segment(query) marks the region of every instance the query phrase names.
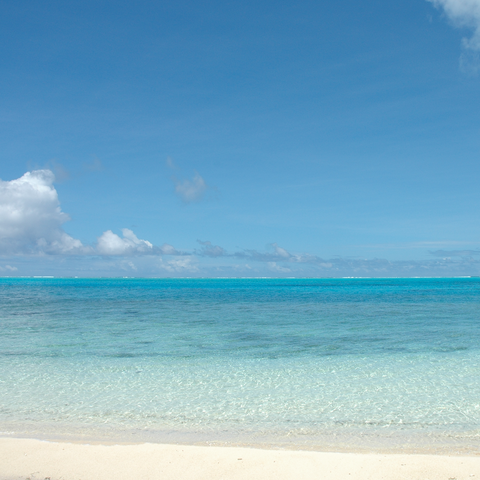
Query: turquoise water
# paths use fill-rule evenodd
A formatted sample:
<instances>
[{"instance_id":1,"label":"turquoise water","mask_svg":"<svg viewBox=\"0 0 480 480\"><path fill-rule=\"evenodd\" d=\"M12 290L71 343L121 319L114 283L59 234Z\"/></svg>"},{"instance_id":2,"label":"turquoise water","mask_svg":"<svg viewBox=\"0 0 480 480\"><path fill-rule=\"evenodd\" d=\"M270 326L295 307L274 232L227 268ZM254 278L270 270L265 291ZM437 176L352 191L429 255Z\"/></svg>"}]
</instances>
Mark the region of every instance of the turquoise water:
<instances>
[{"instance_id":1,"label":"turquoise water","mask_svg":"<svg viewBox=\"0 0 480 480\"><path fill-rule=\"evenodd\" d=\"M217 279L0 279L0 435L80 437L132 441L245 443L342 450L439 450L478 451L480 434L480 279L265 279L251 280Z\"/></svg>"}]
</instances>

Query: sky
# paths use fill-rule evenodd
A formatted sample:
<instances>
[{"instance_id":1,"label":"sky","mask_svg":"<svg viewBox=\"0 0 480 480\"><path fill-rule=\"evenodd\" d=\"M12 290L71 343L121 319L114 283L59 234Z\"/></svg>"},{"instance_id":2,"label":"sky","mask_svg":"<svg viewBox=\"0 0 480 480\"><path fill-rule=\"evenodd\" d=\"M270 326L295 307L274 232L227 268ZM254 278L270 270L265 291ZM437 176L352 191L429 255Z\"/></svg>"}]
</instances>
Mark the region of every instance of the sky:
<instances>
[{"instance_id":1,"label":"sky","mask_svg":"<svg viewBox=\"0 0 480 480\"><path fill-rule=\"evenodd\" d=\"M241 1L60 1L0 1L0 276L48 275L94 277L390 277L480 275L480 0L433 0Z\"/></svg>"}]
</instances>

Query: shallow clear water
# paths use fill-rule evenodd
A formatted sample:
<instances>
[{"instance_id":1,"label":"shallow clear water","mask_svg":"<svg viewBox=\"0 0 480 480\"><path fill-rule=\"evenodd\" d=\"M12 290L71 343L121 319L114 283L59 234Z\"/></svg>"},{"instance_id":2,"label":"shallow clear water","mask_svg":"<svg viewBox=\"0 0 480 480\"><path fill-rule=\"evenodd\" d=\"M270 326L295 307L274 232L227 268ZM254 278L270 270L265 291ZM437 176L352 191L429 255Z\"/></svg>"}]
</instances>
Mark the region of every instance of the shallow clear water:
<instances>
[{"instance_id":1,"label":"shallow clear water","mask_svg":"<svg viewBox=\"0 0 480 480\"><path fill-rule=\"evenodd\" d=\"M382 279L262 280L52 279L0 279L0 429L4 435L73 435L141 441L160 441L265 443L330 449L452 449L468 452L479 448L480 428L480 279Z\"/></svg>"}]
</instances>

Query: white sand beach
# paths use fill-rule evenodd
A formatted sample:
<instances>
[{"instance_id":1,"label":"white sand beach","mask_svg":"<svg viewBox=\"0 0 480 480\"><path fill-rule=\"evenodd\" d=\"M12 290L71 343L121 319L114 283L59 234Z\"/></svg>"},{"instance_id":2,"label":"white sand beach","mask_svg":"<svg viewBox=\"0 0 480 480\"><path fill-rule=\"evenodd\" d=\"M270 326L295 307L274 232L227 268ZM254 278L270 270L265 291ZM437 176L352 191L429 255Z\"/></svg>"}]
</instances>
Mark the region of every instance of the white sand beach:
<instances>
[{"instance_id":1,"label":"white sand beach","mask_svg":"<svg viewBox=\"0 0 480 480\"><path fill-rule=\"evenodd\" d=\"M80 444L11 438L0 438L0 480L143 480L164 479L181 480L260 479L264 480L301 479L327 479L332 480L349 479L362 480L373 479L396 480L459 480L480 478L480 456L459 456L437 455L340 453L207 446L196 446L152 444L112 445Z\"/></svg>"}]
</instances>

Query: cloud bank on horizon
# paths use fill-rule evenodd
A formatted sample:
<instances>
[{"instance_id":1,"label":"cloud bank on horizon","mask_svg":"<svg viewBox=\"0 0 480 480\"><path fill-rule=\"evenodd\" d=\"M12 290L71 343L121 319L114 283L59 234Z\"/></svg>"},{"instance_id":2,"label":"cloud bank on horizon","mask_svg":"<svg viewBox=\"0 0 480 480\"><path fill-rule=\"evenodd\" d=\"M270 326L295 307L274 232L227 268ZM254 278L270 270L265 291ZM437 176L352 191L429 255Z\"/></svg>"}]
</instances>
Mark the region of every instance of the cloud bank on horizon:
<instances>
[{"instance_id":1,"label":"cloud bank on horizon","mask_svg":"<svg viewBox=\"0 0 480 480\"><path fill-rule=\"evenodd\" d=\"M71 219L61 208L57 192L54 186L55 176L52 171L45 169L27 172L20 178L9 181L0 181L0 256L11 258L28 257L95 258L112 259L98 267L108 271L117 270L142 275L197 275L220 276L224 275L241 276L247 275L260 276L267 274L274 276L378 276L418 274L441 274L449 269L461 271L467 266L479 271L480 260L474 259L480 252L473 250L454 251L438 250L429 253L436 259L422 262L389 261L384 259L337 258L326 260L316 255L292 253L276 243L271 243L266 252L249 249L229 253L226 249L207 240L196 240L201 247L190 252L180 251L166 242L160 247L147 240L139 239L131 229L123 228L121 236L110 230L103 231L94 245L86 245L64 232L63 225ZM8 264L0 267L0 274L9 275L19 272L18 267ZM201 265L202 258L206 264Z\"/></svg>"}]
</instances>

